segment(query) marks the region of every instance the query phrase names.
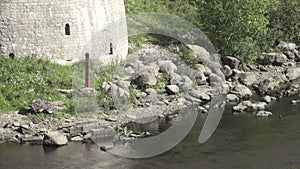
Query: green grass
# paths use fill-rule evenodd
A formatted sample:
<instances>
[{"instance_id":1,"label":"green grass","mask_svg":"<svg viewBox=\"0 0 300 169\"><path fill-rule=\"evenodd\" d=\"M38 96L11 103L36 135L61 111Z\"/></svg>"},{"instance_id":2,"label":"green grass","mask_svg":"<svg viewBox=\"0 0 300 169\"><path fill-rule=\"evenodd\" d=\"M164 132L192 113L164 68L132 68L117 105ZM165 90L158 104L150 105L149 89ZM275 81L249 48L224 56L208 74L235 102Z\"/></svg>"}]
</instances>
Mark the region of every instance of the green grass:
<instances>
[{"instance_id":1,"label":"green grass","mask_svg":"<svg viewBox=\"0 0 300 169\"><path fill-rule=\"evenodd\" d=\"M43 59L31 58L23 58L17 59L0 57L0 72L1 70L0 79L0 112L5 112L15 110L19 110L23 108L28 108L28 105L32 100L37 98L49 101L54 101L63 100L70 105L70 98L64 96L57 91L57 89L72 89L72 75L74 71L74 68L70 66L63 66Z\"/></svg>"}]
</instances>

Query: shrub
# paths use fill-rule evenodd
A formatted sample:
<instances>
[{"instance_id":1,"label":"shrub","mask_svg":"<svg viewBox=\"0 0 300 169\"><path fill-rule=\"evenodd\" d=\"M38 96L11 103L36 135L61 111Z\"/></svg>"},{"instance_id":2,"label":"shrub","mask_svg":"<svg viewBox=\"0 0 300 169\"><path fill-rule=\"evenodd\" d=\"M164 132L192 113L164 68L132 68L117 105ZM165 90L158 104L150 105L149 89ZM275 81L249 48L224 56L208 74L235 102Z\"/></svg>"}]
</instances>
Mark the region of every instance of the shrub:
<instances>
[{"instance_id":1,"label":"shrub","mask_svg":"<svg viewBox=\"0 0 300 169\"><path fill-rule=\"evenodd\" d=\"M300 1L298 0L279 0L279 4L271 5L269 6L269 10L268 14L269 22L268 29L269 27L268 35L265 42L269 42L270 46L277 42L275 41L280 41L280 40L293 42L299 45L300 43Z\"/></svg>"}]
</instances>

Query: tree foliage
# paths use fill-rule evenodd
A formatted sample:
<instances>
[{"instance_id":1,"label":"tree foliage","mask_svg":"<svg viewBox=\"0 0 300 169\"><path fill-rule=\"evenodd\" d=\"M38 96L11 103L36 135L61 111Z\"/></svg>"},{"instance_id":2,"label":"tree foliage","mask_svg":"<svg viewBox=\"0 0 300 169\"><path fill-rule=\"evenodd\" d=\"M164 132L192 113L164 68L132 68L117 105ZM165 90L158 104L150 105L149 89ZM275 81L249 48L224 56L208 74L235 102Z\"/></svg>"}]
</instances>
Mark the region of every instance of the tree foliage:
<instances>
[{"instance_id":1,"label":"tree foliage","mask_svg":"<svg viewBox=\"0 0 300 169\"><path fill-rule=\"evenodd\" d=\"M266 51L273 47L275 42L281 40L294 42L298 44L300 43L300 0L238 0L234 1L222 0L140 0L125 0L126 8L128 14L142 12L160 12L174 14L187 20L199 27L209 38L218 50L220 54L234 56L239 58L245 62L250 62L255 61L256 57L263 51Z\"/></svg>"},{"instance_id":2,"label":"tree foliage","mask_svg":"<svg viewBox=\"0 0 300 169\"><path fill-rule=\"evenodd\" d=\"M277 5L270 5L268 10L268 16L269 22L268 29L269 29L268 33L267 40L271 42L280 40L287 41L291 41L295 43L300 44L300 1L298 0L279 0L279 4Z\"/></svg>"}]
</instances>

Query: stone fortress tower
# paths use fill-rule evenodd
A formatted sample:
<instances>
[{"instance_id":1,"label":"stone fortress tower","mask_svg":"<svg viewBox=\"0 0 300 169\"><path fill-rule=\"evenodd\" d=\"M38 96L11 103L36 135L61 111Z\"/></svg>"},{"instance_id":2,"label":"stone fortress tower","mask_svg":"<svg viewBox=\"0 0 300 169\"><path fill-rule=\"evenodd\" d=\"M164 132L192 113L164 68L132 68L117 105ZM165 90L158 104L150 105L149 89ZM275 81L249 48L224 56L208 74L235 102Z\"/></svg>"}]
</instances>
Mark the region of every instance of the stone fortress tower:
<instances>
[{"instance_id":1,"label":"stone fortress tower","mask_svg":"<svg viewBox=\"0 0 300 169\"><path fill-rule=\"evenodd\" d=\"M100 57L120 57L124 58L127 54L128 48L127 28L126 24L125 9L123 0L0 0L0 56L21 57L30 57L32 56L61 61L66 60L76 61L84 58L84 52L89 52ZM90 45L87 45L88 41Z\"/></svg>"}]
</instances>

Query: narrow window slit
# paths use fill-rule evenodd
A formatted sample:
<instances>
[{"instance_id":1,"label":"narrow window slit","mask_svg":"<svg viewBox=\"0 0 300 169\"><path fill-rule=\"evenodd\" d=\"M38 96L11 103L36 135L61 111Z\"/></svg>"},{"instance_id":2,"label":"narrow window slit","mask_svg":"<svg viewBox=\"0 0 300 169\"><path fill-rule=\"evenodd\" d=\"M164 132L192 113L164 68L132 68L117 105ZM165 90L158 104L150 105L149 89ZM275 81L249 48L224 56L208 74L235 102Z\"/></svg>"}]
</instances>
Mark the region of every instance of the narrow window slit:
<instances>
[{"instance_id":1,"label":"narrow window slit","mask_svg":"<svg viewBox=\"0 0 300 169\"><path fill-rule=\"evenodd\" d=\"M70 29L70 25L68 24L66 24L65 27L65 35L71 35Z\"/></svg>"},{"instance_id":2,"label":"narrow window slit","mask_svg":"<svg viewBox=\"0 0 300 169\"><path fill-rule=\"evenodd\" d=\"M9 56L11 58L15 58L15 57L14 53L10 53Z\"/></svg>"},{"instance_id":3,"label":"narrow window slit","mask_svg":"<svg viewBox=\"0 0 300 169\"><path fill-rule=\"evenodd\" d=\"M114 44L110 43L110 50L109 54L112 55L113 55L113 45Z\"/></svg>"}]
</instances>

